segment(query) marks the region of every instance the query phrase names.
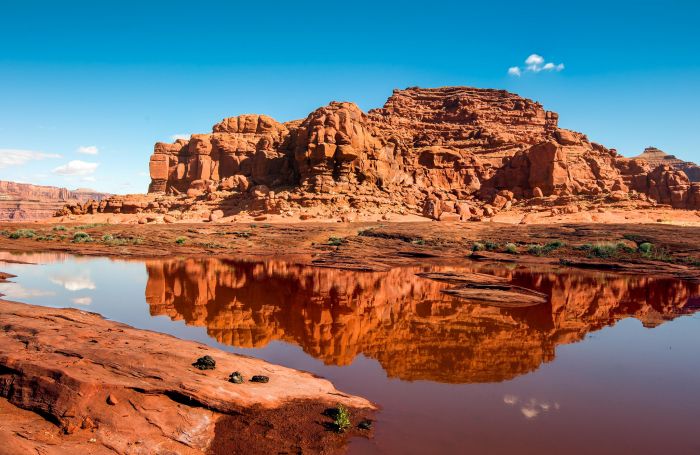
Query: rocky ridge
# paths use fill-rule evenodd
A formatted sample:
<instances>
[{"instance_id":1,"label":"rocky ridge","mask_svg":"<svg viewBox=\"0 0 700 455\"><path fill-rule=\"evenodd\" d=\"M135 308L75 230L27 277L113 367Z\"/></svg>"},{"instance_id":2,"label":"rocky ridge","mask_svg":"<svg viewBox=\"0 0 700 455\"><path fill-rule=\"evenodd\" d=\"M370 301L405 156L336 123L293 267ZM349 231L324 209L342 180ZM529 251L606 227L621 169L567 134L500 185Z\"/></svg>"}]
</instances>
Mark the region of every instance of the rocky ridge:
<instances>
[{"instance_id":1,"label":"rocky ridge","mask_svg":"<svg viewBox=\"0 0 700 455\"><path fill-rule=\"evenodd\" d=\"M599 144L593 143L583 134L558 127L558 116L538 103L502 90L461 87L445 87L432 89L411 88L394 91L383 107L364 112L351 102L333 102L310 113L305 119L282 123L264 115L243 115L224 119L207 134L195 134L170 144L157 142L150 160L151 182L148 195L117 196L110 199L66 206L58 215L106 213L151 213L157 215L143 221L214 220L241 215L260 216L275 214L285 217L355 219L392 214L414 214L440 220L479 220L516 207L526 210L550 210L553 205L573 212L612 202L626 202L632 207L650 207L661 204L683 209L700 209L700 183L691 183L685 173L667 164L655 166L644 160L628 159Z\"/></svg>"},{"instance_id":2,"label":"rocky ridge","mask_svg":"<svg viewBox=\"0 0 700 455\"><path fill-rule=\"evenodd\" d=\"M6 181L0 181L0 221L23 221L47 218L53 216L55 212L63 207L67 202L72 201L76 203L85 203L92 200L99 201L111 195L97 192L90 189L81 189L71 190L50 186L43 186Z\"/></svg>"},{"instance_id":3,"label":"rocky ridge","mask_svg":"<svg viewBox=\"0 0 700 455\"><path fill-rule=\"evenodd\" d=\"M661 165L665 165L670 166L685 173L691 182L700 182L700 166L692 162L680 160L675 156L667 153L655 147L647 147L641 154L631 159L644 161L649 164L653 169Z\"/></svg>"}]
</instances>

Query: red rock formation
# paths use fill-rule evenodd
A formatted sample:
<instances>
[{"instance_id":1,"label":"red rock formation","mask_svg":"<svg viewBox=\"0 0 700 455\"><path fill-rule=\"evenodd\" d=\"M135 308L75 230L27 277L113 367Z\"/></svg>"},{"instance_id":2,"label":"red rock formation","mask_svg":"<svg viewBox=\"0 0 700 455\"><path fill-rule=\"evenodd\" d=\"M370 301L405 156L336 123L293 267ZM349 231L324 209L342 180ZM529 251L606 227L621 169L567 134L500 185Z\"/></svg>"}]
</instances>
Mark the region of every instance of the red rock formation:
<instances>
[{"instance_id":1,"label":"red rock formation","mask_svg":"<svg viewBox=\"0 0 700 455\"><path fill-rule=\"evenodd\" d=\"M0 319L4 322L0 335L0 453L90 453L147 454L162 453L195 454L208 453L223 432L238 447L266 447L265 453L292 452L325 453L329 446L342 446L343 438L327 438L328 432L315 422L323 409L340 403L359 412L371 412L375 407L365 399L338 392L330 382L314 375L157 333L137 329L107 320L96 314L73 309L57 309L0 301ZM263 373L271 378L268 384L231 384L226 380L232 371L241 371L246 378ZM200 371L191 366L196 358L211 355L216 361L216 370ZM246 427L261 414L266 428L257 434ZM35 412L34 417L8 408L9 404ZM312 433L315 437L300 441L302 433ZM320 409L303 410L315 403ZM318 445L307 444L315 438ZM228 453L232 450L221 450L217 453ZM228 430L219 427L224 422Z\"/></svg>"},{"instance_id":2,"label":"red rock formation","mask_svg":"<svg viewBox=\"0 0 700 455\"><path fill-rule=\"evenodd\" d=\"M99 201L111 195L99 193L89 189L68 190L64 188L26 184L7 181L0 181L0 221L15 220L20 221L48 218L54 215L54 213L68 202L79 203L84 203L91 200Z\"/></svg>"},{"instance_id":3,"label":"red rock formation","mask_svg":"<svg viewBox=\"0 0 700 455\"><path fill-rule=\"evenodd\" d=\"M261 347L273 340L282 340L301 346L308 354L334 365L348 365L360 354L377 359L389 376L409 380L428 380L457 383L502 381L535 370L543 363L554 359L556 345L582 340L588 333L627 317L636 317L649 326L698 310L688 299L700 292L698 285L668 279L580 272L574 274L549 272L532 273L518 269L510 271L501 267L486 267L483 271L502 276L511 283L536 290L548 295L548 304L514 310L451 297L443 292L450 284L416 277L424 268L395 268L385 272L359 272L302 266L279 261L251 263L213 259L207 260L188 259L148 262L146 296L152 315L163 315L195 325L207 327L209 335L223 343L245 347Z\"/></svg>"},{"instance_id":4,"label":"red rock formation","mask_svg":"<svg viewBox=\"0 0 700 455\"><path fill-rule=\"evenodd\" d=\"M649 164L651 168L655 168L661 165L669 166L677 170L683 171L691 182L700 182L700 166L692 162L681 160L674 156L654 147L647 147L641 154L632 158L632 159L645 162Z\"/></svg>"},{"instance_id":5,"label":"red rock formation","mask_svg":"<svg viewBox=\"0 0 700 455\"><path fill-rule=\"evenodd\" d=\"M224 119L208 134L197 134L172 144L156 143L150 164L152 182L148 201L163 213L222 209L225 216L243 211L256 214L287 213L315 208L324 215L339 216L350 213L420 213L435 219L467 219L507 209L519 200L534 197L562 196L584 198L629 192L630 163L614 151L589 141L584 134L558 128L558 114L544 110L540 104L505 91L460 87L430 89L411 88L395 91L382 108L363 113L354 103L334 102L313 112L305 119L282 124L263 115L246 115ZM696 208L690 185L673 207ZM659 203L667 203L665 196L648 193L646 185L633 185ZM97 210L110 211L109 204ZM65 213L81 213L79 208Z\"/></svg>"}]
</instances>

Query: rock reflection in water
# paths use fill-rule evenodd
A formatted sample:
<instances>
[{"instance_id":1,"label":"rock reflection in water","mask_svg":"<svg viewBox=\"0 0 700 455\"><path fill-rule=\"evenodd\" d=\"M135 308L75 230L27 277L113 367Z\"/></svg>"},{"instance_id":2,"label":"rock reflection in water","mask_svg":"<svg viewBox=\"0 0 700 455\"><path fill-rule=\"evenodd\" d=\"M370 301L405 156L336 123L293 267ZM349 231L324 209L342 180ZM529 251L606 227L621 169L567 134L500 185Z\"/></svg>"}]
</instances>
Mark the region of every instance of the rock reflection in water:
<instances>
[{"instance_id":1,"label":"rock reflection in water","mask_svg":"<svg viewBox=\"0 0 700 455\"><path fill-rule=\"evenodd\" d=\"M304 266L281 261L249 262L215 259L147 261L148 280L146 298L152 315L167 315L172 319L207 328L208 334L219 342L240 347L262 347L274 339L298 345L308 354L328 364L349 365L358 354L377 359L389 376L407 380L427 380L452 383L495 382L509 379L536 369L543 363L553 360L556 346L581 340L589 332L612 324L625 317L635 317L649 327L698 309L698 285L675 280L566 270L535 271L520 267L509 270L501 266L396 268L387 272L361 272ZM419 272L444 270L477 271L505 277L513 284L536 290L549 296L548 303L529 308L507 309L467 302L444 294L449 284L415 276Z\"/></svg>"}]
</instances>

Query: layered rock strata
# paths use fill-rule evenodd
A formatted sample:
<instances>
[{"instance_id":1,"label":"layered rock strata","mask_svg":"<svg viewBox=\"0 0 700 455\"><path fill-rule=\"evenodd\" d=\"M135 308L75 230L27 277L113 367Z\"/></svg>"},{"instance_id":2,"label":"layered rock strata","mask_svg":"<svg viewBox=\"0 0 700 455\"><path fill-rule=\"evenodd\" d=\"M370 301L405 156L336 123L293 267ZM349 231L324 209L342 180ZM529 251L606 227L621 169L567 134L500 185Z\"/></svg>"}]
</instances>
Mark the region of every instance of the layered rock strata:
<instances>
[{"instance_id":1,"label":"layered rock strata","mask_svg":"<svg viewBox=\"0 0 700 455\"><path fill-rule=\"evenodd\" d=\"M655 147L647 147L641 154L631 159L647 162L653 169L661 165L669 166L677 170L683 171L691 182L700 182L700 167L695 163L679 159L675 156L667 153Z\"/></svg>"},{"instance_id":2,"label":"layered rock strata","mask_svg":"<svg viewBox=\"0 0 700 455\"><path fill-rule=\"evenodd\" d=\"M477 219L528 201L549 198L595 199L609 197L634 200L642 204L670 204L677 208L700 209L700 184L691 184L684 172L672 167L657 168L642 160L630 160L576 132L558 127L558 114L545 110L540 104L505 91L462 87L446 87L433 89L410 88L395 91L382 108L364 112L351 102L333 102L312 112L305 119L282 123L263 115L245 115L224 119L207 134L195 134L188 140L156 144L150 160L151 183L148 197L113 198L102 204L88 204L63 210L62 215L98 212L149 211L168 213L177 219L190 217L182 212L206 213L222 209L222 215L315 212L325 216L349 217L369 213L415 213L436 219Z\"/></svg>"},{"instance_id":3,"label":"layered rock strata","mask_svg":"<svg viewBox=\"0 0 700 455\"><path fill-rule=\"evenodd\" d=\"M87 189L70 190L63 188L48 186L42 186L6 181L0 181L0 221L24 221L47 218L52 216L67 203L83 204L92 200L99 201L111 195Z\"/></svg>"}]
</instances>

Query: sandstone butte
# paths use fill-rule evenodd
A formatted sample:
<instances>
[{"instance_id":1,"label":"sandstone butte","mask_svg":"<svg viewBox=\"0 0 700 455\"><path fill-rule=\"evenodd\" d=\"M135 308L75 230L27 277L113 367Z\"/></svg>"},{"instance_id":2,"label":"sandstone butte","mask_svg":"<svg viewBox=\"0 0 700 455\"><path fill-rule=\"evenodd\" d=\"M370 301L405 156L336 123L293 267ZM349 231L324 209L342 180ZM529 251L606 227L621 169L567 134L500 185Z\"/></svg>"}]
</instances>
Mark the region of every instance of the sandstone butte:
<instances>
[{"instance_id":1,"label":"sandstone butte","mask_svg":"<svg viewBox=\"0 0 700 455\"><path fill-rule=\"evenodd\" d=\"M101 193L88 189L82 189L70 190L63 188L48 186L42 186L5 181L0 181L0 221L26 221L46 218L50 217L67 203L85 203L92 200L98 202L110 196L109 194Z\"/></svg>"},{"instance_id":2,"label":"sandstone butte","mask_svg":"<svg viewBox=\"0 0 700 455\"><path fill-rule=\"evenodd\" d=\"M361 432L353 428L343 436L324 429L322 411L343 403L356 420L371 415L375 408L368 400L338 392L329 381L307 373L271 364L257 359L224 352L198 343L180 340L171 336L137 329L104 319L99 315L74 309L54 309L4 301L0 301L0 316L3 326L0 336L0 454L41 454L109 453L150 454L159 453L200 454L204 452L237 453L243 448L255 448L260 454L278 451L328 453L341 450L346 437ZM237 370L247 379L259 373L271 378L266 384L228 382L228 375ZM201 371L191 366L194 360L205 355L213 356L217 369Z\"/></svg>"},{"instance_id":3,"label":"sandstone butte","mask_svg":"<svg viewBox=\"0 0 700 455\"><path fill-rule=\"evenodd\" d=\"M574 131L558 128L558 114L544 110L541 104L501 90L460 87L396 89L382 108L364 112L351 102L333 102L310 113L305 119L281 123L265 115L243 115L224 119L207 134L193 134L190 139L167 143L156 143L150 161L151 184L147 195L116 196L100 201L69 204L56 214L62 216L103 213L152 213L138 222L212 221L234 219L239 215L263 217L269 214L305 219L313 217L350 220L371 216L417 215L439 220L478 220L515 208L572 213L611 203L626 203L631 208L648 208L659 204L681 209L700 209L700 183L693 183L673 160L648 160L648 154L630 160Z\"/></svg>"}]
</instances>

